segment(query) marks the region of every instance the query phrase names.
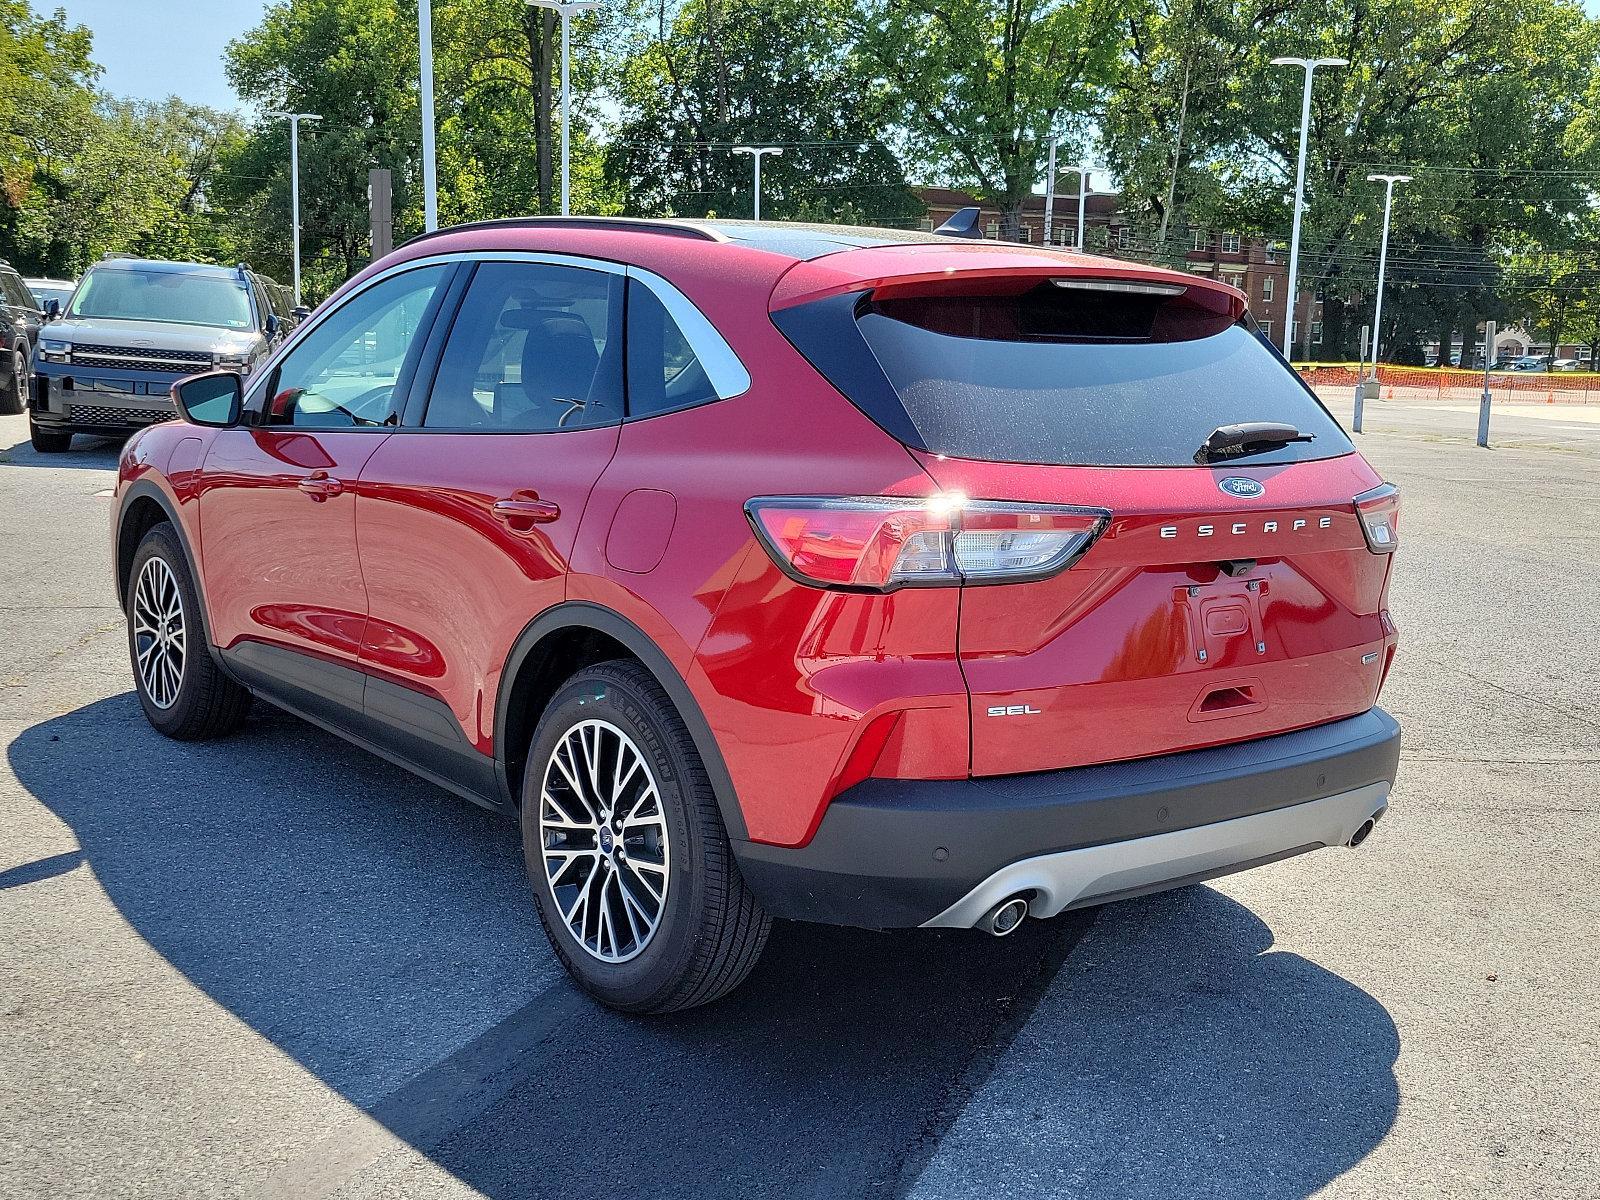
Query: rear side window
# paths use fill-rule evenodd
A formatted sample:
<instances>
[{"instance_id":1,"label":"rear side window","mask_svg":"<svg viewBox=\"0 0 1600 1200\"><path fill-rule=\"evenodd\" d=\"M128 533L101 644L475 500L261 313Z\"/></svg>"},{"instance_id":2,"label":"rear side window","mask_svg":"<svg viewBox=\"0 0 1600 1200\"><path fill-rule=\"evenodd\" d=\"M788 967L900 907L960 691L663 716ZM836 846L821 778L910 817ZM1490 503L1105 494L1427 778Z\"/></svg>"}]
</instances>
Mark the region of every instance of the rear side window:
<instances>
[{"instance_id":1,"label":"rear side window","mask_svg":"<svg viewBox=\"0 0 1600 1200\"><path fill-rule=\"evenodd\" d=\"M851 356L827 348L826 321L788 318L779 325L824 374L889 431L921 449L970 459L1057 465L1134 466L1193 466L1197 450L1218 426L1257 421L1289 423L1315 439L1236 461L1260 465L1338 456L1354 450L1344 432L1286 364L1248 327L1201 289L1121 292L1102 282L1023 279L980 293L955 288L942 294L855 299L850 314L868 354Z\"/></svg>"},{"instance_id":2,"label":"rear side window","mask_svg":"<svg viewBox=\"0 0 1600 1200\"><path fill-rule=\"evenodd\" d=\"M486 431L533 432L574 429L617 422L622 416L621 322L623 279L612 273L551 264L491 262L478 267L451 328L423 421L425 427Z\"/></svg>"},{"instance_id":3,"label":"rear side window","mask_svg":"<svg viewBox=\"0 0 1600 1200\"><path fill-rule=\"evenodd\" d=\"M675 320L648 286L636 281L629 284L627 346L628 398L630 416L644 416L700 404L719 398L701 360Z\"/></svg>"}]
</instances>

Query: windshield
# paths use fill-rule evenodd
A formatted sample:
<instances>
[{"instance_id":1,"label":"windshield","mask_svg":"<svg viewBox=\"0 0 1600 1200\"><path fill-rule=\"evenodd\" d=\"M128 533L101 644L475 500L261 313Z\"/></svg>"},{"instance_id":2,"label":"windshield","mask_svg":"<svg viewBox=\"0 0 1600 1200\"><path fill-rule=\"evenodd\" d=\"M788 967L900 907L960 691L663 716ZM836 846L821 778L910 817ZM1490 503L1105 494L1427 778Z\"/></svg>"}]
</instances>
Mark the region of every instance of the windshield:
<instances>
[{"instance_id":1,"label":"windshield","mask_svg":"<svg viewBox=\"0 0 1600 1200\"><path fill-rule=\"evenodd\" d=\"M73 285L64 284L29 283L28 288L41 306L51 300L56 300L65 305L74 290Z\"/></svg>"},{"instance_id":2,"label":"windshield","mask_svg":"<svg viewBox=\"0 0 1600 1200\"><path fill-rule=\"evenodd\" d=\"M119 319L245 329L254 327L248 294L242 282L218 276L181 273L98 268L90 271L77 289L67 314L74 317Z\"/></svg>"},{"instance_id":3,"label":"windshield","mask_svg":"<svg viewBox=\"0 0 1600 1200\"><path fill-rule=\"evenodd\" d=\"M958 457L1022 463L1112 466L1193 466L1197 450L1219 426L1248 422L1281 422L1315 438L1249 456L1251 464L1281 463L1349 454L1353 447L1335 421L1287 367L1244 323L1157 297L1036 289L1023 295L921 298L877 303L857 317L859 328L926 449Z\"/></svg>"}]
</instances>

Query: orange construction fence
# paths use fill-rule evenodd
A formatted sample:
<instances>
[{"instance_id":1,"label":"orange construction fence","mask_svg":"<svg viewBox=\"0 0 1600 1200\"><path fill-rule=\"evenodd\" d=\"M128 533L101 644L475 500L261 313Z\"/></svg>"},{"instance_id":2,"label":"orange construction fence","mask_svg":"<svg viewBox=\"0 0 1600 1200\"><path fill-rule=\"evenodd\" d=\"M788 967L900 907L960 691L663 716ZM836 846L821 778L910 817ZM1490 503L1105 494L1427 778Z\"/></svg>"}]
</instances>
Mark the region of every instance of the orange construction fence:
<instances>
[{"instance_id":1,"label":"orange construction fence","mask_svg":"<svg viewBox=\"0 0 1600 1200\"><path fill-rule=\"evenodd\" d=\"M1480 370L1391 366L1378 366L1379 398L1417 402L1478 400L1483 389L1484 373ZM1587 372L1503 371L1490 371L1488 384L1495 399L1514 403L1600 403L1600 373ZM1358 376L1355 363L1332 364L1297 364L1296 368L1310 387L1355 386Z\"/></svg>"}]
</instances>

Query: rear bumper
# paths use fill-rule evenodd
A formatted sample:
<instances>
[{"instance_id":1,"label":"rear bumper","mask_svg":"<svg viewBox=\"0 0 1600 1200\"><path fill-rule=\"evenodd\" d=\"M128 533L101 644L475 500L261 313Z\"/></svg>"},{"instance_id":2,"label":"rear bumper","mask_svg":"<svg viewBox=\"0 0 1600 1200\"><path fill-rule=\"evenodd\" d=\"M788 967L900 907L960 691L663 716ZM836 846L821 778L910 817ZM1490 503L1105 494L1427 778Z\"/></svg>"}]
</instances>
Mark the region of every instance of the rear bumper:
<instances>
[{"instance_id":1,"label":"rear bumper","mask_svg":"<svg viewBox=\"0 0 1600 1200\"><path fill-rule=\"evenodd\" d=\"M810 844L796 849L743 841L734 846L744 877L768 910L775 916L878 928L926 925L971 926L998 900L1028 892L1035 916L1180 885L1350 840L1364 822L1383 813L1397 770L1401 731L1390 715L1376 708L1358 716L1297 732L1209 749L1114 764L1019 776L949 781L869 780L835 797Z\"/></svg>"}]
</instances>

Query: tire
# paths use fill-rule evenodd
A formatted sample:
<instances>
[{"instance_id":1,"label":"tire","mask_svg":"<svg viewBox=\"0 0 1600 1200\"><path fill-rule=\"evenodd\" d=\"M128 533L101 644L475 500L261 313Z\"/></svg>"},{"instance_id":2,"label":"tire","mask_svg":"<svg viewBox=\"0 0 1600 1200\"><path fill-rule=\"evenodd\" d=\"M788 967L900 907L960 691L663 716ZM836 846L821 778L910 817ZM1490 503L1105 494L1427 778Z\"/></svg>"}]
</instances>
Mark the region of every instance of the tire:
<instances>
[{"instance_id":1,"label":"tire","mask_svg":"<svg viewBox=\"0 0 1600 1200\"><path fill-rule=\"evenodd\" d=\"M70 431L52 431L43 429L30 418L29 422L30 444L36 452L46 454L64 453L70 449L73 435Z\"/></svg>"},{"instance_id":2,"label":"tire","mask_svg":"<svg viewBox=\"0 0 1600 1200\"><path fill-rule=\"evenodd\" d=\"M19 342L12 350L12 367L10 384L0 388L0 415L16 415L24 411L28 392L27 386L30 360L27 344Z\"/></svg>"},{"instance_id":3,"label":"tire","mask_svg":"<svg viewBox=\"0 0 1600 1200\"><path fill-rule=\"evenodd\" d=\"M130 659L139 700L152 727L175 740L202 740L230 734L242 725L251 701L250 692L223 674L210 654L198 596L181 546L171 524L162 521L146 532L135 553L125 595Z\"/></svg>"},{"instance_id":4,"label":"tire","mask_svg":"<svg viewBox=\"0 0 1600 1200\"><path fill-rule=\"evenodd\" d=\"M581 670L556 691L532 738L523 785L522 824L524 856L541 922L556 953L578 985L609 1007L633 1013L665 1013L708 1003L728 993L751 972L765 944L771 924L738 872L713 791L691 738L665 692L650 673L632 661L616 660ZM582 783L585 755L599 761L598 779L625 775L621 789ZM602 814L613 803L608 830L595 821L596 799ZM627 806L626 823L616 812ZM581 776L574 787L571 767Z\"/></svg>"}]
</instances>

